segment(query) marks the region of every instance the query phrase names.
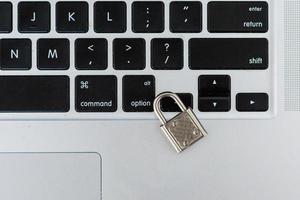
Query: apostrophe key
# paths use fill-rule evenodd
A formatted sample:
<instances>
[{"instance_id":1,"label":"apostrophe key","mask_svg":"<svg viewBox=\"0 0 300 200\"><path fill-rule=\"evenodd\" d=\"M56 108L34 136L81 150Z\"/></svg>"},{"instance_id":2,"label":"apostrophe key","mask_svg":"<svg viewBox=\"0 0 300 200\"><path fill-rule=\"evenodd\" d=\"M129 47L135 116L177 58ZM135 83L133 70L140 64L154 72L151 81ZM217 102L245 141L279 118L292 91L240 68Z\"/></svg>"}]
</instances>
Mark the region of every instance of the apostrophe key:
<instances>
[{"instance_id":1,"label":"apostrophe key","mask_svg":"<svg viewBox=\"0 0 300 200\"><path fill-rule=\"evenodd\" d=\"M194 33L201 32L202 28L202 4L201 2L193 1L174 1L170 3L170 28L171 32L176 33Z\"/></svg>"}]
</instances>

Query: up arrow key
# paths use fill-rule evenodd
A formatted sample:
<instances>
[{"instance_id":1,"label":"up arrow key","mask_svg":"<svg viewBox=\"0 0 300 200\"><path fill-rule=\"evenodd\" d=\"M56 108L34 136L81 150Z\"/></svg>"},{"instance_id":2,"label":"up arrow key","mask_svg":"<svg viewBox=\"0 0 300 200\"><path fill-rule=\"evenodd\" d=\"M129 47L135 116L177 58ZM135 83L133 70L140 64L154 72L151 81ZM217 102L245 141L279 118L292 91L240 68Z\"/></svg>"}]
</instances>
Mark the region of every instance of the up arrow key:
<instances>
[{"instance_id":1,"label":"up arrow key","mask_svg":"<svg viewBox=\"0 0 300 200\"><path fill-rule=\"evenodd\" d=\"M217 83L215 79L213 82L213 85L216 85Z\"/></svg>"},{"instance_id":2,"label":"up arrow key","mask_svg":"<svg viewBox=\"0 0 300 200\"><path fill-rule=\"evenodd\" d=\"M217 102L213 102L213 106L216 107L217 106Z\"/></svg>"}]
</instances>

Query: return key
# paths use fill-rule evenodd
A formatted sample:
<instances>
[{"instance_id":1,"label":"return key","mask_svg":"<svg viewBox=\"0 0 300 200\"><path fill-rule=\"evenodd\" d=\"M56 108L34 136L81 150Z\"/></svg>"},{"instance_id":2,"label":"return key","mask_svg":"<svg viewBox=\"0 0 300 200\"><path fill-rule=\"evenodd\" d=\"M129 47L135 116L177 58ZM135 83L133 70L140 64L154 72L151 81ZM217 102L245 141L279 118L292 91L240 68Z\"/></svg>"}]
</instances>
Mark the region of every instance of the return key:
<instances>
[{"instance_id":1,"label":"return key","mask_svg":"<svg viewBox=\"0 0 300 200\"><path fill-rule=\"evenodd\" d=\"M229 32L237 32L235 33L244 32L253 32L264 33L268 31L268 3L261 1L255 1L249 2L251 1L239 2L235 1L225 2L224 1L220 2L213 1L208 3L208 31L213 33L222 32L224 33Z\"/></svg>"}]
</instances>

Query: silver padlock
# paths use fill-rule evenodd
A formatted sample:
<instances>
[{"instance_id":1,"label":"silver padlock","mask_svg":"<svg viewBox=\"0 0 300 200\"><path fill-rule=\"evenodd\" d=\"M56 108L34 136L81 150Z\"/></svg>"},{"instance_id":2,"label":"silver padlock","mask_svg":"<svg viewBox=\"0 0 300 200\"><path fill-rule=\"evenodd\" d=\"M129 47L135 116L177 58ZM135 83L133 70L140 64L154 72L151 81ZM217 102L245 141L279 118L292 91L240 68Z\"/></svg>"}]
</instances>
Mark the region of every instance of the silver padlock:
<instances>
[{"instance_id":1,"label":"silver padlock","mask_svg":"<svg viewBox=\"0 0 300 200\"><path fill-rule=\"evenodd\" d=\"M154 110L156 114L162 123L161 128L167 137L178 153L182 152L184 150L200 139L207 135L207 133L195 115L191 108L187 108L176 94L170 92L166 92L160 94L155 98L153 106L154 106ZM167 97L171 97L179 107L182 112L177 115L173 118L171 120L167 121L163 114L161 110L161 100Z\"/></svg>"}]
</instances>

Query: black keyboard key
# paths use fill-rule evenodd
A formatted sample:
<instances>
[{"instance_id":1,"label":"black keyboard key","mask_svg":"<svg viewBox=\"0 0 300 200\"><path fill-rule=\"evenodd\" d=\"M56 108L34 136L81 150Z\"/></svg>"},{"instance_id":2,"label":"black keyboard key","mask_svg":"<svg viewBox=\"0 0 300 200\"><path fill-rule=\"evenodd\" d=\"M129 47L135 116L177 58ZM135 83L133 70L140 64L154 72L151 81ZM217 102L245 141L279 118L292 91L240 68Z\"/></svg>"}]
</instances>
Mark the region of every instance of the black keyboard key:
<instances>
[{"instance_id":1,"label":"black keyboard key","mask_svg":"<svg viewBox=\"0 0 300 200\"><path fill-rule=\"evenodd\" d=\"M153 69L160 70L178 70L183 68L183 41L182 39L172 38L155 38L157 39L152 39L151 44L151 66Z\"/></svg>"},{"instance_id":2,"label":"black keyboard key","mask_svg":"<svg viewBox=\"0 0 300 200\"><path fill-rule=\"evenodd\" d=\"M8 33L12 32L12 4L9 2L0 2L0 33Z\"/></svg>"},{"instance_id":3,"label":"black keyboard key","mask_svg":"<svg viewBox=\"0 0 300 200\"><path fill-rule=\"evenodd\" d=\"M198 92L199 96L198 103L199 110L202 112L228 112L231 108L231 80L230 76L226 75L203 75L199 76L198 86L199 90Z\"/></svg>"},{"instance_id":4,"label":"black keyboard key","mask_svg":"<svg viewBox=\"0 0 300 200\"><path fill-rule=\"evenodd\" d=\"M264 38L194 38L189 40L189 67L194 70L200 70L208 69L206 70L225 69L223 70L230 69L253 70L262 70L268 68L268 40Z\"/></svg>"},{"instance_id":5,"label":"black keyboard key","mask_svg":"<svg viewBox=\"0 0 300 200\"><path fill-rule=\"evenodd\" d=\"M201 2L191 1L178 1L174 2L171 2L170 7L170 28L171 32L178 33L194 33L201 32L202 30L202 4Z\"/></svg>"},{"instance_id":6,"label":"black keyboard key","mask_svg":"<svg viewBox=\"0 0 300 200\"><path fill-rule=\"evenodd\" d=\"M126 112L153 112L153 103L155 96L155 80L154 76L150 75L127 75L123 77L123 110Z\"/></svg>"},{"instance_id":7,"label":"black keyboard key","mask_svg":"<svg viewBox=\"0 0 300 200\"><path fill-rule=\"evenodd\" d=\"M79 2L58 2L56 5L56 28L57 32L62 33L84 33L88 31L89 24L88 23L88 4L87 2L83 2L77 1Z\"/></svg>"},{"instance_id":8,"label":"black keyboard key","mask_svg":"<svg viewBox=\"0 0 300 200\"><path fill-rule=\"evenodd\" d=\"M69 112L70 102L69 76L0 76L0 112Z\"/></svg>"},{"instance_id":9,"label":"black keyboard key","mask_svg":"<svg viewBox=\"0 0 300 200\"><path fill-rule=\"evenodd\" d=\"M126 31L127 27L127 11L126 4L127 3L119 1L121 2L96 2L94 5L94 28L95 32L100 33L123 33Z\"/></svg>"},{"instance_id":10,"label":"black keyboard key","mask_svg":"<svg viewBox=\"0 0 300 200\"><path fill-rule=\"evenodd\" d=\"M144 69L146 64L145 49L145 41L144 39L136 38L131 38L129 39L115 39L113 42L113 63L114 69L119 70L140 70Z\"/></svg>"},{"instance_id":11,"label":"black keyboard key","mask_svg":"<svg viewBox=\"0 0 300 200\"><path fill-rule=\"evenodd\" d=\"M48 33L50 30L50 3L48 2L20 2L18 5L18 28L19 32L24 33Z\"/></svg>"},{"instance_id":12,"label":"black keyboard key","mask_svg":"<svg viewBox=\"0 0 300 200\"><path fill-rule=\"evenodd\" d=\"M38 69L43 70L65 70L69 69L70 63L70 47L69 40L67 39L39 39L37 42L37 65Z\"/></svg>"},{"instance_id":13,"label":"black keyboard key","mask_svg":"<svg viewBox=\"0 0 300 200\"><path fill-rule=\"evenodd\" d=\"M264 93L238 93L236 97L236 109L241 112L264 112L268 111L269 107L269 99L268 94Z\"/></svg>"},{"instance_id":14,"label":"black keyboard key","mask_svg":"<svg viewBox=\"0 0 300 200\"><path fill-rule=\"evenodd\" d=\"M133 2L132 7L132 26L133 32L140 33L160 33L164 31L164 4L163 2L155 1L140 1L138 2Z\"/></svg>"},{"instance_id":15,"label":"black keyboard key","mask_svg":"<svg viewBox=\"0 0 300 200\"><path fill-rule=\"evenodd\" d=\"M75 65L76 69L83 70L105 70L107 67L108 52L107 51L107 40L105 39L94 39L90 38L88 39L77 39L75 42Z\"/></svg>"},{"instance_id":16,"label":"black keyboard key","mask_svg":"<svg viewBox=\"0 0 300 200\"><path fill-rule=\"evenodd\" d=\"M163 98L161 102L161 110L164 112L179 112L181 111L177 104L175 102L172 98ZM181 100L187 108L193 108L193 95L190 93L177 93L177 94Z\"/></svg>"},{"instance_id":17,"label":"black keyboard key","mask_svg":"<svg viewBox=\"0 0 300 200\"><path fill-rule=\"evenodd\" d=\"M32 65L32 56L31 51L32 53L32 47L31 40L29 39L1 39L1 69L6 70L19 70L17 69L23 70L27 70L31 69Z\"/></svg>"},{"instance_id":18,"label":"black keyboard key","mask_svg":"<svg viewBox=\"0 0 300 200\"><path fill-rule=\"evenodd\" d=\"M75 85L76 91L75 90L76 102L76 112L115 112L117 109L117 77L110 75L103 75L101 76L77 76Z\"/></svg>"},{"instance_id":19,"label":"black keyboard key","mask_svg":"<svg viewBox=\"0 0 300 200\"><path fill-rule=\"evenodd\" d=\"M239 2L235 1L227 2L223 1L219 2L216 1L208 3L208 31L211 32L268 32L268 2L256 1Z\"/></svg>"},{"instance_id":20,"label":"black keyboard key","mask_svg":"<svg viewBox=\"0 0 300 200\"><path fill-rule=\"evenodd\" d=\"M230 96L231 90L231 80L230 76L226 75L201 75L199 78L198 89L199 87L199 95L202 96L207 97L211 97L218 96L216 97L225 96Z\"/></svg>"},{"instance_id":21,"label":"black keyboard key","mask_svg":"<svg viewBox=\"0 0 300 200\"><path fill-rule=\"evenodd\" d=\"M198 106L200 111L203 112L226 112L230 111L231 105L230 97L199 97L199 101Z\"/></svg>"}]
</instances>

